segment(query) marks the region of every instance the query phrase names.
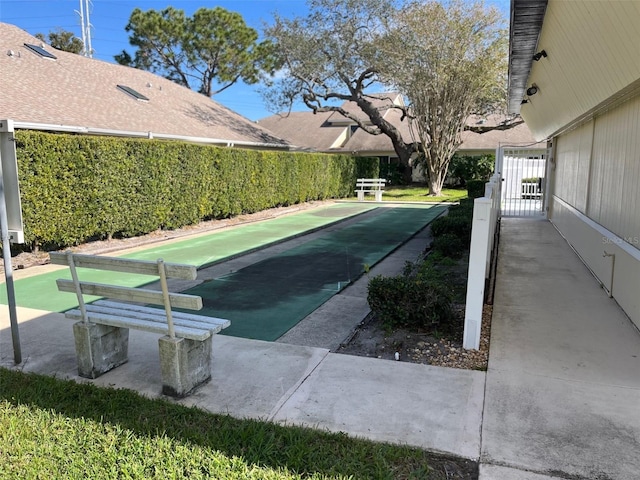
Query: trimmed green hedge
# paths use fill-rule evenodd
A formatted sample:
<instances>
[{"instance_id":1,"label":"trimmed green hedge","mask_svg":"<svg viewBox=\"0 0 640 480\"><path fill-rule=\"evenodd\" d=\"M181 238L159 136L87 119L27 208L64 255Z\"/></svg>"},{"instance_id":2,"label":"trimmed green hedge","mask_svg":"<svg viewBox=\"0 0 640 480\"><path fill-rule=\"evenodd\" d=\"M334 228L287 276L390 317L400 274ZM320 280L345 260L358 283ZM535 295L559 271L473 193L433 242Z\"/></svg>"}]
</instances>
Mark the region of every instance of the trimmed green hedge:
<instances>
[{"instance_id":1,"label":"trimmed green hedge","mask_svg":"<svg viewBox=\"0 0 640 480\"><path fill-rule=\"evenodd\" d=\"M50 248L62 248L94 239L116 236L126 237L144 234L159 229L174 229L208 219L223 218L307 201L352 196L357 177L374 178L378 176L378 160L339 155L233 149L157 140L133 139L56 134L31 131L17 131L16 142L22 205L26 241L29 245Z\"/></svg>"},{"instance_id":2,"label":"trimmed green hedge","mask_svg":"<svg viewBox=\"0 0 640 480\"><path fill-rule=\"evenodd\" d=\"M473 199L476 198L480 198L484 196L485 192L485 186L486 182L483 180L471 180L466 183L467 187L468 197Z\"/></svg>"},{"instance_id":3,"label":"trimmed green hedge","mask_svg":"<svg viewBox=\"0 0 640 480\"><path fill-rule=\"evenodd\" d=\"M407 262L401 275L390 277L384 277L380 275L371 278L368 284L368 293L367 300L372 312L381 318L385 327L391 329L401 326L418 327L429 331L441 324L445 324L451 319L452 307L452 290L440 272L432 262L428 260L420 263Z\"/></svg>"}]
</instances>

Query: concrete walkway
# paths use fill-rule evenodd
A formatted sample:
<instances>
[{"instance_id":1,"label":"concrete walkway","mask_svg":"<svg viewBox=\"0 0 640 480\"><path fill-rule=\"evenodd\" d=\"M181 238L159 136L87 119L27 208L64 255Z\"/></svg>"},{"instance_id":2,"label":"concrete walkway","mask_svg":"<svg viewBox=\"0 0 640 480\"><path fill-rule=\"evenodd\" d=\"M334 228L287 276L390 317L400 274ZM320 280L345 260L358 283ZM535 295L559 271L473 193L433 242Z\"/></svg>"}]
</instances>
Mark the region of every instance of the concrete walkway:
<instances>
[{"instance_id":1,"label":"concrete walkway","mask_svg":"<svg viewBox=\"0 0 640 480\"><path fill-rule=\"evenodd\" d=\"M481 480L605 479L628 480L640 478L640 334L618 306L605 292L550 222L544 220L503 218L492 324L491 345L482 431Z\"/></svg>"}]
</instances>

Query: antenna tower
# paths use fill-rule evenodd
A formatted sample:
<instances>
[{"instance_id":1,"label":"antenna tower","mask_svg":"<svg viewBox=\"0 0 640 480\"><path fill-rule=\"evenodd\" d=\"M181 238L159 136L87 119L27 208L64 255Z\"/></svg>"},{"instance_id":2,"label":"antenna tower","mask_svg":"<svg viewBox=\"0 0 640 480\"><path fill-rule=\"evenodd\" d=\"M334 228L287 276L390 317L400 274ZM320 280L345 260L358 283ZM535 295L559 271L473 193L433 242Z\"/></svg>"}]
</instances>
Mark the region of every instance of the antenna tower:
<instances>
[{"instance_id":1,"label":"antenna tower","mask_svg":"<svg viewBox=\"0 0 640 480\"><path fill-rule=\"evenodd\" d=\"M90 0L79 0L80 6L80 10L75 11L80 17L83 48L82 55L91 58L93 54L93 51L91 43L91 31L92 25L90 21Z\"/></svg>"}]
</instances>

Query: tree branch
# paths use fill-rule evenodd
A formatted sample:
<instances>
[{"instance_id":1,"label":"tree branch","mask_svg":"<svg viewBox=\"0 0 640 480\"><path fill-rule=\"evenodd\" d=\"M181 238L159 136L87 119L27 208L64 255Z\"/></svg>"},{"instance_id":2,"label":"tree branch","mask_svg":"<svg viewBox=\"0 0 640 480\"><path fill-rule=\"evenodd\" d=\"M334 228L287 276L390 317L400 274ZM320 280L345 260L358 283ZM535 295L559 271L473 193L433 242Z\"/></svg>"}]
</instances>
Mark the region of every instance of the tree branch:
<instances>
[{"instance_id":1,"label":"tree branch","mask_svg":"<svg viewBox=\"0 0 640 480\"><path fill-rule=\"evenodd\" d=\"M501 131L508 130L524 123L524 120L521 118L510 120L511 121L503 122L495 126L475 125L465 125L464 130L469 131L480 134L486 133L490 131L499 130Z\"/></svg>"}]
</instances>

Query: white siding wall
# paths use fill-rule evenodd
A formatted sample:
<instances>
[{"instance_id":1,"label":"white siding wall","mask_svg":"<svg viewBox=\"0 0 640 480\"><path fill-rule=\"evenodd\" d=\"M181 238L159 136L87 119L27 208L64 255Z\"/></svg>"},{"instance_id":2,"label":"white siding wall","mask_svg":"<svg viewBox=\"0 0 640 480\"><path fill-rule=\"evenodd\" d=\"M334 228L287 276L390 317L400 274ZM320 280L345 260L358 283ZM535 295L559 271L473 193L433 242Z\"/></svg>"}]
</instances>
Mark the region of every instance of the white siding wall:
<instances>
[{"instance_id":1,"label":"white siding wall","mask_svg":"<svg viewBox=\"0 0 640 480\"><path fill-rule=\"evenodd\" d=\"M530 102L522 106L521 114L538 141L548 137L621 92L640 88L640 1L617 1L595 0L583 1L549 0L537 50L546 50L548 57L532 63L528 86L535 82L540 91L530 98Z\"/></svg>"},{"instance_id":2,"label":"white siding wall","mask_svg":"<svg viewBox=\"0 0 640 480\"><path fill-rule=\"evenodd\" d=\"M550 218L559 230L636 324L640 327L640 297L638 287L640 283L640 95L622 105L555 139L555 200L551 204ZM604 253L615 255L615 266L613 258Z\"/></svg>"},{"instance_id":3,"label":"white siding wall","mask_svg":"<svg viewBox=\"0 0 640 480\"><path fill-rule=\"evenodd\" d=\"M590 194L587 212L595 221L622 237L640 236L640 189L638 185L640 181L640 96L622 106L597 118L594 135L592 160L593 168L589 184Z\"/></svg>"},{"instance_id":4,"label":"white siding wall","mask_svg":"<svg viewBox=\"0 0 640 480\"><path fill-rule=\"evenodd\" d=\"M557 139L556 154L556 177L555 194L581 212L586 214L591 151L593 132L593 120Z\"/></svg>"}]
</instances>

